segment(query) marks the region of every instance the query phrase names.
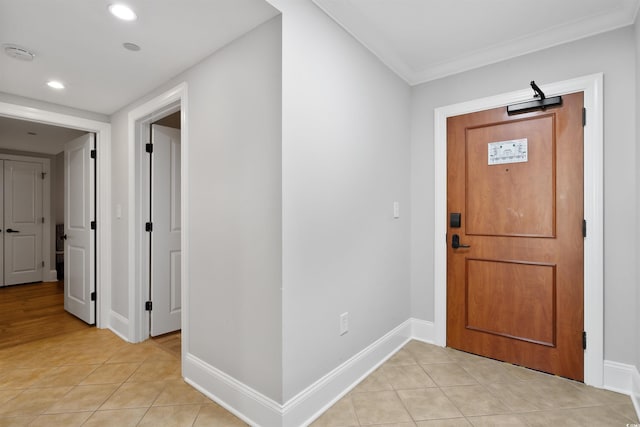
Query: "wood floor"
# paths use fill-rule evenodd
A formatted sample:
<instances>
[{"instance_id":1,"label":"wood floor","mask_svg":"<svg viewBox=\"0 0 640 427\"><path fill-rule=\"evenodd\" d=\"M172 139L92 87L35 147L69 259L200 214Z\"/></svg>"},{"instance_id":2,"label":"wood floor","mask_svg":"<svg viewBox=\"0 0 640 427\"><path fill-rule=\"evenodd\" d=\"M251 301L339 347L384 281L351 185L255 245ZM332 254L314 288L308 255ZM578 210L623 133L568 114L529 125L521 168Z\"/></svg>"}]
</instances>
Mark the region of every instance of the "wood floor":
<instances>
[{"instance_id":1,"label":"wood floor","mask_svg":"<svg viewBox=\"0 0 640 427\"><path fill-rule=\"evenodd\" d=\"M89 328L87 324L70 314L64 310L64 293L63 282L44 282L40 283L9 286L0 288L0 349L22 344L46 338L70 333Z\"/></svg>"}]
</instances>

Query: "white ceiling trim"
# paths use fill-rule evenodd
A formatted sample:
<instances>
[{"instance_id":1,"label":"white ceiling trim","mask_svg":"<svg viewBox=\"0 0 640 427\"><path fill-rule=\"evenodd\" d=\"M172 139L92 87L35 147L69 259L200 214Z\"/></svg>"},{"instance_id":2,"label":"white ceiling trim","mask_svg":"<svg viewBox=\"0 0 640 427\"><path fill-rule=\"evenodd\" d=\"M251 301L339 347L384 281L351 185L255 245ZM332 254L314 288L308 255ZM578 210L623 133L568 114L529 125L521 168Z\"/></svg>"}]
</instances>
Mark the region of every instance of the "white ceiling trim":
<instances>
[{"instance_id":1,"label":"white ceiling trim","mask_svg":"<svg viewBox=\"0 0 640 427\"><path fill-rule=\"evenodd\" d=\"M361 19L353 19L347 24L339 18L320 0L312 0L315 4L376 56L387 66L409 84L413 86L527 54L581 39L634 24L640 8L640 2L628 2L627 7L617 9L605 14L596 15L555 27L544 31L491 46L442 62L432 65L422 70L414 70L395 51L386 39L376 32L374 28ZM359 11L350 7L351 16L357 15Z\"/></svg>"}]
</instances>

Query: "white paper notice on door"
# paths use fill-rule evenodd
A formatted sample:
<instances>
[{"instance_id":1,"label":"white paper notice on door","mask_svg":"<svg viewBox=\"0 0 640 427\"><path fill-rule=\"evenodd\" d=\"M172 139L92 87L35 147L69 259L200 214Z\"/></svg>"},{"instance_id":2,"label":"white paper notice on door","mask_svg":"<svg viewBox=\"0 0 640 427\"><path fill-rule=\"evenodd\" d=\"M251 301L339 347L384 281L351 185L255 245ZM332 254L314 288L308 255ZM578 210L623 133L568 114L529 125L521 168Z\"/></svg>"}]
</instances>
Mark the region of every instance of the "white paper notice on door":
<instances>
[{"instance_id":1,"label":"white paper notice on door","mask_svg":"<svg viewBox=\"0 0 640 427\"><path fill-rule=\"evenodd\" d=\"M528 162L528 141L527 137L522 139L494 142L488 144L488 165L492 165Z\"/></svg>"}]
</instances>

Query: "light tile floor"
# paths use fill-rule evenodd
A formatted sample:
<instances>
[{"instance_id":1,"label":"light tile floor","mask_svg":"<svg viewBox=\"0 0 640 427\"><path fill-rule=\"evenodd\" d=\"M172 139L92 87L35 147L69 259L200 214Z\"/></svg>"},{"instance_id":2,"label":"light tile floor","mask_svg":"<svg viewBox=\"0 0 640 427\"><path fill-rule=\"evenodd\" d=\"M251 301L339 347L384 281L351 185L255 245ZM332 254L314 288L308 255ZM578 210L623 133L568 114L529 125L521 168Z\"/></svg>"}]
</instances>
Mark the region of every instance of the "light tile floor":
<instances>
[{"instance_id":1,"label":"light tile floor","mask_svg":"<svg viewBox=\"0 0 640 427\"><path fill-rule=\"evenodd\" d=\"M589 387L570 381L452 350L412 341L313 423L314 427L330 426L339 427L378 425L394 427L525 425L532 426L620 426L638 422L630 399L626 396ZM83 331L38 341L0 351L0 426L230 426L244 426L243 422L182 381L178 357L151 340L140 344L127 344L107 330L89 329Z\"/></svg>"}]
</instances>

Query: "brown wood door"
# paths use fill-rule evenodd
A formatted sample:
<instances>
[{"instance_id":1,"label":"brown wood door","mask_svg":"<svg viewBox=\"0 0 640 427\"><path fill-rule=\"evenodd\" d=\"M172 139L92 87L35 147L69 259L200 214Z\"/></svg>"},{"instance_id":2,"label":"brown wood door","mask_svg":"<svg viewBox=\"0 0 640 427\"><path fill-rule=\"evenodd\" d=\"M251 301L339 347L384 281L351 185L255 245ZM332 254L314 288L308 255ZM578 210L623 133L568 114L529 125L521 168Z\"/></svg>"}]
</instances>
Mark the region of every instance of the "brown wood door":
<instances>
[{"instance_id":1,"label":"brown wood door","mask_svg":"<svg viewBox=\"0 0 640 427\"><path fill-rule=\"evenodd\" d=\"M583 324L583 129L582 120L583 92L563 96L563 106L509 117L505 107L448 118L448 195L448 214L461 213L461 227L448 226L447 281L447 346L465 351L582 381L584 357L582 344ZM460 243L470 247L452 248L454 234L458 235Z\"/></svg>"}]
</instances>

